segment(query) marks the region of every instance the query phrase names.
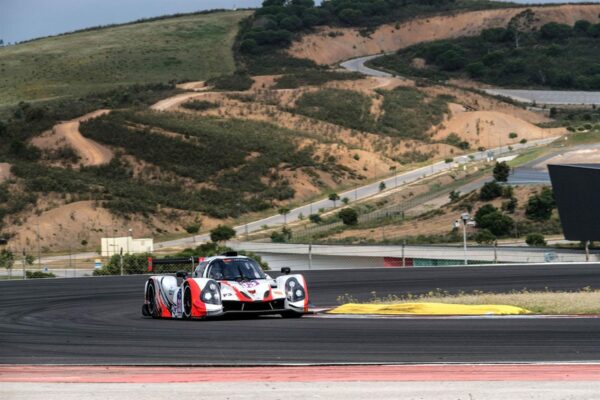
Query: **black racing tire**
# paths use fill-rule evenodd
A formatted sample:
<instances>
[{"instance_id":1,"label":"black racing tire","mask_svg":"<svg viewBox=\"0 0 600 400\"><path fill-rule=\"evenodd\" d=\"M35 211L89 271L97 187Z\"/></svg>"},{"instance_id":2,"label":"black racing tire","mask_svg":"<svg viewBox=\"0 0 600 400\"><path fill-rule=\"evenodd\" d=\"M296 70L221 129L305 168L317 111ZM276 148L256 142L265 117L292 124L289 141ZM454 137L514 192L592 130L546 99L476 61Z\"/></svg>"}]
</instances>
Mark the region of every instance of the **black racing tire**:
<instances>
[{"instance_id":1,"label":"black racing tire","mask_svg":"<svg viewBox=\"0 0 600 400\"><path fill-rule=\"evenodd\" d=\"M149 280L146 291L146 305L149 315L153 318L159 318L160 312L158 306L156 302L156 291L155 284L153 280Z\"/></svg>"},{"instance_id":2,"label":"black racing tire","mask_svg":"<svg viewBox=\"0 0 600 400\"><path fill-rule=\"evenodd\" d=\"M143 304L142 307L142 315L145 317L149 317L151 315L148 310L148 306L147 304Z\"/></svg>"},{"instance_id":3,"label":"black racing tire","mask_svg":"<svg viewBox=\"0 0 600 400\"><path fill-rule=\"evenodd\" d=\"M185 284L183 289L182 300L182 318L185 319L191 319L192 313L192 295L190 286L187 284Z\"/></svg>"},{"instance_id":4,"label":"black racing tire","mask_svg":"<svg viewBox=\"0 0 600 400\"><path fill-rule=\"evenodd\" d=\"M288 312L281 313L282 318L291 318L289 319L296 318L300 318L305 314L293 311L286 311Z\"/></svg>"}]
</instances>

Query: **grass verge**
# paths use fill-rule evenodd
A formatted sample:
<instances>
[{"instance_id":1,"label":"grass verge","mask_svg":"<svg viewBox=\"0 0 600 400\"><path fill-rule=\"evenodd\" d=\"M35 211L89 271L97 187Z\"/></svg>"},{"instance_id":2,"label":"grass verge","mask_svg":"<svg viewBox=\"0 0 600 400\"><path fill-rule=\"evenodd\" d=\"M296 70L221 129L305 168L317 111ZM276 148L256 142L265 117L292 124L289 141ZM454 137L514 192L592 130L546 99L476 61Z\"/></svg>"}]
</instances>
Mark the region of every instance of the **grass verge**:
<instances>
[{"instance_id":1,"label":"grass verge","mask_svg":"<svg viewBox=\"0 0 600 400\"><path fill-rule=\"evenodd\" d=\"M372 298L362 304L394 304L417 303L425 302L430 303L458 304L467 305L496 305L500 304L523 308L528 310L535 314L554 315L571 315L600 314L600 290L594 290L587 287L577 291L570 292L534 291L514 291L507 293L490 293L480 292L452 294L438 290L418 295L409 294L401 296L392 295L384 297L378 297L374 291ZM337 298L340 304L359 303L353 296L346 294Z\"/></svg>"}]
</instances>

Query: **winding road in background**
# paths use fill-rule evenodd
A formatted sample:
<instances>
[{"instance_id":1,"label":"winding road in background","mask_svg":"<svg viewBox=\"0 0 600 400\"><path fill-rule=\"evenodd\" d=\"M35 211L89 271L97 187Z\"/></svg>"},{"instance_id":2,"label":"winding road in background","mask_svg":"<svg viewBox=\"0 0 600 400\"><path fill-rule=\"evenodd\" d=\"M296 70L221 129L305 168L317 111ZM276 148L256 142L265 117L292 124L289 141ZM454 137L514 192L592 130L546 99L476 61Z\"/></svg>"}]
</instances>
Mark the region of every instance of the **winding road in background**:
<instances>
[{"instance_id":1,"label":"winding road in background","mask_svg":"<svg viewBox=\"0 0 600 400\"><path fill-rule=\"evenodd\" d=\"M537 361L585 361L600 360L600 318L537 318L527 317L407 318L403 317L377 318L315 315L293 320L270 317L247 319L222 319L202 321L158 320L143 318L140 312L145 276L127 276L72 279L58 279L0 282L0 364L211 364L230 365L300 363L502 362ZM600 289L600 265L516 265L489 267L458 267L427 269L386 269L306 272L312 304L317 307L336 305L338 296L348 294L363 300L370 298L374 290L378 296L424 293L437 288L454 292L478 290L498 292L527 288L537 290L575 290L587 286Z\"/></svg>"},{"instance_id":2,"label":"winding road in background","mask_svg":"<svg viewBox=\"0 0 600 400\"><path fill-rule=\"evenodd\" d=\"M482 90L490 95L507 97L519 102L552 105L583 105L587 106L600 105L600 92L588 91L564 91L542 90L516 89L491 88ZM359 72L365 75L376 77L388 77L399 76L365 66L365 63L376 58L393 53L386 53L384 54L377 54L350 59L341 63L341 67L353 72Z\"/></svg>"}]
</instances>

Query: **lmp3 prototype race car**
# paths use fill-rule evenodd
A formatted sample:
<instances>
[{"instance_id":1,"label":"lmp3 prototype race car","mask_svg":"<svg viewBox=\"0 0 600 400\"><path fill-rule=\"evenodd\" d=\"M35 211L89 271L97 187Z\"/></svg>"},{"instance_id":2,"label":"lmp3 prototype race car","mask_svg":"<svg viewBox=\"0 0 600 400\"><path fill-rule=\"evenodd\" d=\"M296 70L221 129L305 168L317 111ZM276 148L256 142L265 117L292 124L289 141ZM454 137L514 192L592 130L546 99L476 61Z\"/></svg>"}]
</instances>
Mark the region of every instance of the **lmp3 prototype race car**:
<instances>
[{"instance_id":1,"label":"lmp3 prototype race car","mask_svg":"<svg viewBox=\"0 0 600 400\"><path fill-rule=\"evenodd\" d=\"M286 318L300 317L308 311L308 294L306 282L303 276L299 274L290 275L290 268L282 268L282 275L274 279L264 273L259 264L253 259L230 252L223 255L203 259L196 267L191 278L184 272L178 272L176 276L168 275L155 275L150 277L145 284L145 294L142 315L157 318L198 319L233 313L254 314L278 314Z\"/></svg>"}]
</instances>

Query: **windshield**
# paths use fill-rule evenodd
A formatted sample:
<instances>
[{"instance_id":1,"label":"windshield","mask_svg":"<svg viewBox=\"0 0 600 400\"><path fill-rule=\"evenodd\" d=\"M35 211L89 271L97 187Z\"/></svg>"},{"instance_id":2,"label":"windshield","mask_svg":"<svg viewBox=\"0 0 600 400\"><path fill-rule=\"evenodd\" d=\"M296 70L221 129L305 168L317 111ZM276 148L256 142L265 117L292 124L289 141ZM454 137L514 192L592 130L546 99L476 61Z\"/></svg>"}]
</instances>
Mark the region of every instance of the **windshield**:
<instances>
[{"instance_id":1,"label":"windshield","mask_svg":"<svg viewBox=\"0 0 600 400\"><path fill-rule=\"evenodd\" d=\"M251 259L218 259L213 262L210 267L209 278L220 280L244 280L265 279L266 277L257 262Z\"/></svg>"}]
</instances>

